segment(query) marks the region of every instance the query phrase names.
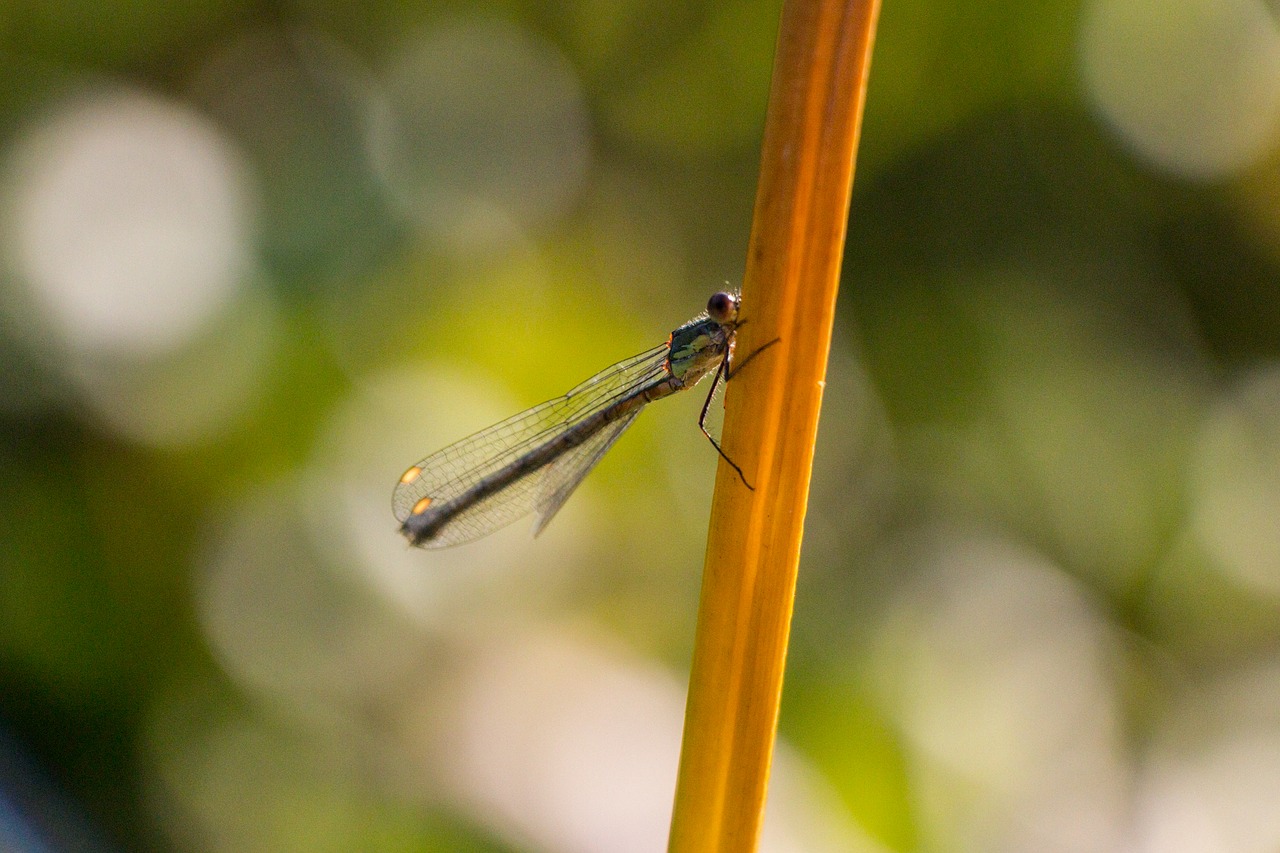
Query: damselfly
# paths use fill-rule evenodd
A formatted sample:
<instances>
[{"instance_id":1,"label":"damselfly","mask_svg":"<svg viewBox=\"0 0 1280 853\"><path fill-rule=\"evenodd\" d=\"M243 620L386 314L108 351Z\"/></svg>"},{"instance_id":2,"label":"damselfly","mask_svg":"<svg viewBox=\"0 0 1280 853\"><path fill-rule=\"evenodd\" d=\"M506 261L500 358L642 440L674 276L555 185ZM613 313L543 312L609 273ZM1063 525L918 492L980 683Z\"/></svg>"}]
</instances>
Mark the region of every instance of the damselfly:
<instances>
[{"instance_id":1,"label":"damselfly","mask_svg":"<svg viewBox=\"0 0 1280 853\"><path fill-rule=\"evenodd\" d=\"M520 413L432 454L404 472L393 494L393 509L403 535L414 545L429 548L444 547L476 540L530 513L536 512L535 536L542 531L589 472L630 425L646 404L689 388L709 374L715 377L699 420L700 430L746 483L746 478L706 429L705 420L718 385L729 377L740 303L737 295L720 291L709 299L706 312L672 331L667 342L607 368L565 394Z\"/></svg>"}]
</instances>

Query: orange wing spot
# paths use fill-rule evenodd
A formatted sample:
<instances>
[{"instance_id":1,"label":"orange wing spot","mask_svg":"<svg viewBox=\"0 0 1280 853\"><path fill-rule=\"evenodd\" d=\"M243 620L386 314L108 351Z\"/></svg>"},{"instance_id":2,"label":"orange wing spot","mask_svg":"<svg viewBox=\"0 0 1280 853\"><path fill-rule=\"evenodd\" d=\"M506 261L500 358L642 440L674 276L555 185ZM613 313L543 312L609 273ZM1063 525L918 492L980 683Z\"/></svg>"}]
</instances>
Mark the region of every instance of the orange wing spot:
<instances>
[{"instance_id":1,"label":"orange wing spot","mask_svg":"<svg viewBox=\"0 0 1280 853\"><path fill-rule=\"evenodd\" d=\"M434 499L430 497L424 497L415 503L411 510L411 515L417 515L422 513L430 506Z\"/></svg>"},{"instance_id":2,"label":"orange wing spot","mask_svg":"<svg viewBox=\"0 0 1280 853\"><path fill-rule=\"evenodd\" d=\"M422 468L418 466L414 466L406 470L400 479L400 484L409 484L415 481L422 473Z\"/></svg>"}]
</instances>

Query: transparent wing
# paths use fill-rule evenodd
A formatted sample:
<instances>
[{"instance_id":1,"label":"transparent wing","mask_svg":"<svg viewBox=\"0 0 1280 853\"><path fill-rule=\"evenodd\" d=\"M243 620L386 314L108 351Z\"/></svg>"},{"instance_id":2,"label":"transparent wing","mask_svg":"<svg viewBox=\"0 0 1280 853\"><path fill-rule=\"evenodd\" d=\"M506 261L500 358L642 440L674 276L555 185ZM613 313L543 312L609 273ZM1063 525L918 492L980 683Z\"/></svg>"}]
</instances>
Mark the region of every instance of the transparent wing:
<instances>
[{"instance_id":1,"label":"transparent wing","mask_svg":"<svg viewBox=\"0 0 1280 853\"><path fill-rule=\"evenodd\" d=\"M538 514L534 530L534 537L540 534L578 486L631 424L643 408L634 411L603 429L587 441L548 466L538 485L538 496L535 504Z\"/></svg>"},{"instance_id":2,"label":"transparent wing","mask_svg":"<svg viewBox=\"0 0 1280 853\"><path fill-rule=\"evenodd\" d=\"M393 494L393 508L396 519L403 522L425 497L438 506L467 491L479 481L506 468L512 462L577 423L667 375L666 364L669 348L666 343L609 367L558 398L542 403L451 445L423 459L405 473ZM425 547L439 547L474 540L533 511L544 500L550 500L556 489L540 490L538 486L551 469L563 472L557 483L566 484L571 478L563 476L570 466L557 469L557 461L516 479L494 495L458 514L431 541L423 543ZM577 458L585 446L597 446L601 455L623 430L616 427L628 417L601 430L611 434L611 441L601 442L598 435L566 454ZM579 471L578 481L589 471L594 462Z\"/></svg>"}]
</instances>

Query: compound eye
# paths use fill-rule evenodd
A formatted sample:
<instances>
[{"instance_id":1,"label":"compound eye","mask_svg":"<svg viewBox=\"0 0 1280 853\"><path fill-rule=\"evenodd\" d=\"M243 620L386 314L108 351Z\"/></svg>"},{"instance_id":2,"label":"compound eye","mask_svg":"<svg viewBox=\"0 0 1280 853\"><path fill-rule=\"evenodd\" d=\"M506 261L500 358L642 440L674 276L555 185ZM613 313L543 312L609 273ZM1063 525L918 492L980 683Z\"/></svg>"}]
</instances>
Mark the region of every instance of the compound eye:
<instances>
[{"instance_id":1,"label":"compound eye","mask_svg":"<svg viewBox=\"0 0 1280 853\"><path fill-rule=\"evenodd\" d=\"M707 310L709 317L719 323L728 323L736 319L738 307L738 298L730 293L721 291L714 294L708 301Z\"/></svg>"}]
</instances>

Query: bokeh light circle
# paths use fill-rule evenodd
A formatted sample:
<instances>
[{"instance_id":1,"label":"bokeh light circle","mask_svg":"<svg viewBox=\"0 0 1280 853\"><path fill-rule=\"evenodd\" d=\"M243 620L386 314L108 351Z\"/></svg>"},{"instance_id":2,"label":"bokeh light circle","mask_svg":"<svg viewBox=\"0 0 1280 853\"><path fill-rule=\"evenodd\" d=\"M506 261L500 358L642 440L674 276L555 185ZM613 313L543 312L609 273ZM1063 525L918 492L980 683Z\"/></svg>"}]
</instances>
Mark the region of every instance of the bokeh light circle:
<instances>
[{"instance_id":1,"label":"bokeh light circle","mask_svg":"<svg viewBox=\"0 0 1280 853\"><path fill-rule=\"evenodd\" d=\"M10 159L3 203L9 234L8 259L40 323L61 346L80 353L151 354L168 351L187 341L234 296L247 269L250 208L244 171L235 151L213 126L186 107L141 91L105 90L64 101L20 139Z\"/></svg>"},{"instance_id":2,"label":"bokeh light circle","mask_svg":"<svg viewBox=\"0 0 1280 853\"><path fill-rule=\"evenodd\" d=\"M1220 401L1206 419L1195 451L1191 483L1192 527L1198 541L1214 557L1216 565L1235 581L1255 591L1280 597L1280 460L1280 365L1254 371Z\"/></svg>"},{"instance_id":3,"label":"bokeh light circle","mask_svg":"<svg viewBox=\"0 0 1280 853\"><path fill-rule=\"evenodd\" d=\"M1081 38L1082 71L1087 93L1104 118L1135 152L1152 165L1177 177L1200 180L1220 180L1252 165L1275 146L1280 128L1280 32L1274 12L1261 0L1096 0L1084 11Z\"/></svg>"},{"instance_id":4,"label":"bokeh light circle","mask_svg":"<svg viewBox=\"0 0 1280 853\"><path fill-rule=\"evenodd\" d=\"M882 632L874 682L890 715L898 721L912 755L918 785L941 795L921 808L922 832L941 831L956 849L1037 849L1045 838L1070 839L1061 849L1101 850L1117 840L1123 813L1123 792L1116 782L1122 756L1107 658L1106 627L1078 588L1048 560L1015 542L975 530L925 530L886 557L913 579L891 610Z\"/></svg>"},{"instance_id":5,"label":"bokeh light circle","mask_svg":"<svg viewBox=\"0 0 1280 853\"><path fill-rule=\"evenodd\" d=\"M371 157L389 192L424 230L451 243L488 245L506 240L563 212L581 189L589 162L589 129L584 95L569 63L555 47L516 26L486 19L456 19L410 39L390 63L384 79L385 109L375 110L370 133Z\"/></svg>"}]
</instances>

